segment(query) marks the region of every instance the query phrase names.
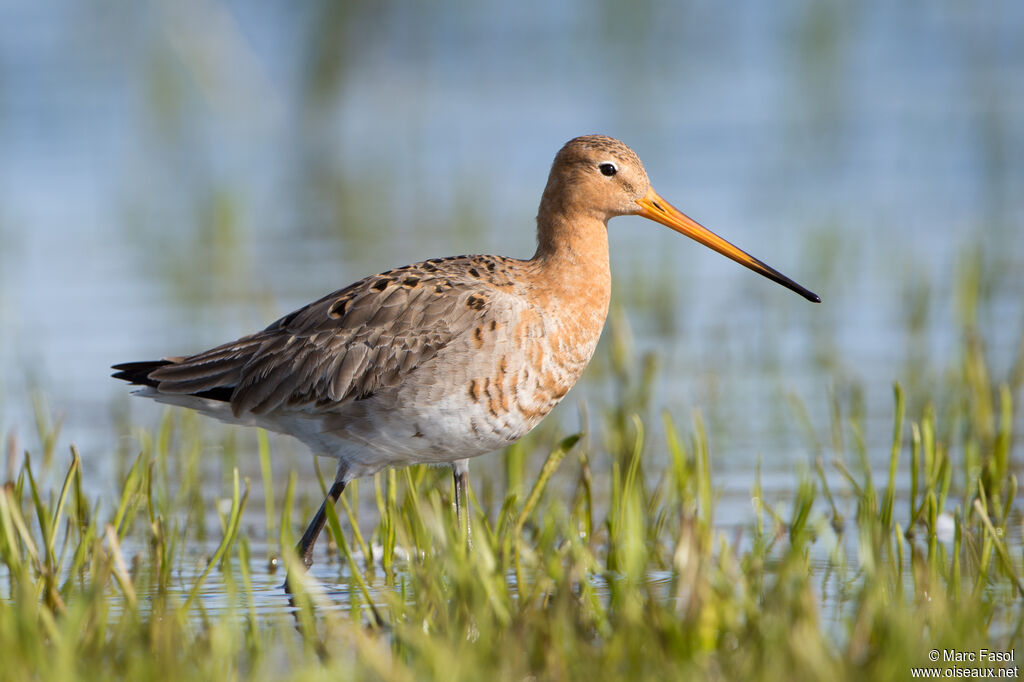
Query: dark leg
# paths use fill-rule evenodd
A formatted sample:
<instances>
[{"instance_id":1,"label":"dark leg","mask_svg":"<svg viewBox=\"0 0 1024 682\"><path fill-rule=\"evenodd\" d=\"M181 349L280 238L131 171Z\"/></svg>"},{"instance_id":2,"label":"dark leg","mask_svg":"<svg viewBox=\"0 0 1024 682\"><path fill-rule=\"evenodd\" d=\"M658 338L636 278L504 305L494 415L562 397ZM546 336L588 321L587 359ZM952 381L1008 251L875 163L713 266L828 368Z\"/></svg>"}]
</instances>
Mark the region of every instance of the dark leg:
<instances>
[{"instance_id":1,"label":"dark leg","mask_svg":"<svg viewBox=\"0 0 1024 682\"><path fill-rule=\"evenodd\" d=\"M345 481L346 469L339 463L338 472L326 498L309 524L296 547L297 554L301 556L306 569L310 568L313 563L313 554L315 543L326 522L326 510L328 504L334 505L340 497L346 485ZM290 605L294 607L297 605L291 590L290 575L286 575L283 587L289 598ZM368 604L378 628L386 624L374 605ZM299 631L305 633L300 615L301 609L296 608L293 613L299 627ZM317 646L317 653L326 661L326 650L321 641Z\"/></svg>"},{"instance_id":2,"label":"dark leg","mask_svg":"<svg viewBox=\"0 0 1024 682\"><path fill-rule=\"evenodd\" d=\"M327 496L305 531L296 548L298 553L307 569L313 565L313 554L315 543L326 522L326 508L328 504L335 504L345 488L345 481L335 480Z\"/></svg>"},{"instance_id":3,"label":"dark leg","mask_svg":"<svg viewBox=\"0 0 1024 682\"><path fill-rule=\"evenodd\" d=\"M463 459L452 462L452 466L454 483L454 500L457 518L460 528L464 530L467 541L470 537L469 502L467 494L468 476L468 460Z\"/></svg>"}]
</instances>

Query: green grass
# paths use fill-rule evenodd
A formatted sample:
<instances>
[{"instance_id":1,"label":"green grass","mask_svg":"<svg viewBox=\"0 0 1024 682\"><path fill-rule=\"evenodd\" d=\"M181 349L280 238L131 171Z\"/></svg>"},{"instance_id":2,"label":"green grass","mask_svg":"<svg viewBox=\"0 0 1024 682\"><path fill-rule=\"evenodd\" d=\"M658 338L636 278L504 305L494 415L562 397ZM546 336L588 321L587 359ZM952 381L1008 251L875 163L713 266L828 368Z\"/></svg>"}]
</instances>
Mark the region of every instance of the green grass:
<instances>
[{"instance_id":1,"label":"green grass","mask_svg":"<svg viewBox=\"0 0 1024 682\"><path fill-rule=\"evenodd\" d=\"M1018 490L1021 438L1013 431L1024 377L1024 356L1002 377L993 377L975 315L965 303L962 353L932 398L894 388L890 444L867 437L862 408L832 393L830 424L815 424L797 396L788 401L794 430L804 433L813 456L780 499L762 488L760 466L750 474L750 520L740 530L716 525L720 491L713 474L714 450L699 412L684 422L649 411L655 360L635 357L615 320L601 360L616 388L614 408L583 418L587 434L564 437L547 428L501 453L500 481L475 473L471 495L472 543L455 521L448 470L419 467L390 471L351 486L331 514L313 575L296 570L294 526L309 518L309 499L297 493L297 478L275 479L273 442L260 433L250 481L234 470L226 477L206 464L199 418L171 410L152 432L136 428L138 448L122 460L119 489L93 500L84 493L81 457L55 451L61 425L37 402L38 453L10 452L0 503L0 642L2 679L477 679L908 679L912 666L928 666L930 650L1010 650L1024 641L1024 537ZM230 443L223 456L229 470L240 455ZM294 578L291 598L280 587L288 569Z\"/></svg>"},{"instance_id":2,"label":"green grass","mask_svg":"<svg viewBox=\"0 0 1024 682\"><path fill-rule=\"evenodd\" d=\"M474 503L471 548L454 519L446 470L412 467L366 480L380 513L362 534L351 490L329 519L334 557L314 578L296 580L291 605L283 591L256 591L253 576L266 574L265 558L252 555L253 532L240 528L250 487L261 484L266 494L265 520L269 551L294 570L292 523L300 520L294 508L295 476L283 488L271 478L269 441L260 438L263 481L231 480L209 541L201 540L206 492L223 488L201 472L196 421L166 418L153 438L146 437L115 498L89 501L82 492L82 460L73 452L63 480L45 488L28 455L0 494L0 635L5 679L368 678L396 679L676 679L695 676L723 679L906 679L932 649L1011 649L1024 629L1020 512L1015 510L1011 391L1005 386L954 416L967 458L955 463L941 434L950 432L931 407L907 419L901 392L896 388L891 463L886 476L873 476L866 457L849 464L841 457L795 477L793 498L776 506L765 499L758 474L750 483L755 522L740 536L715 529L716 491L700 415L685 434L666 414L664 450L670 463L663 473L644 471L644 426L640 419L608 415L620 449L598 453L574 435L554 445L539 470L492 509ZM908 466L912 477L909 499L896 500L896 472ZM589 464L597 455L613 458L611 475L596 481ZM943 542L936 532L942 510L951 512L955 537ZM505 452L509 470L522 470L523 451ZM216 601L205 588L212 575L217 578ZM195 571L196 547L210 548ZM828 487L838 470L843 490ZM611 500L599 513L596 497Z\"/></svg>"}]
</instances>

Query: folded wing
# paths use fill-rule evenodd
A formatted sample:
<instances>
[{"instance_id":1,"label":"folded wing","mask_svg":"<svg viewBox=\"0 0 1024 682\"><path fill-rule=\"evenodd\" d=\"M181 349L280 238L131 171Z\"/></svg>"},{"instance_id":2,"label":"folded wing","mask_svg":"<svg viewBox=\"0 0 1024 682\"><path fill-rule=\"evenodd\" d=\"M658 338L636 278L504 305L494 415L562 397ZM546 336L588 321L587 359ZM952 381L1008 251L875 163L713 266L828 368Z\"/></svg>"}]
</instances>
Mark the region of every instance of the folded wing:
<instances>
[{"instance_id":1,"label":"folded wing","mask_svg":"<svg viewBox=\"0 0 1024 682\"><path fill-rule=\"evenodd\" d=\"M381 390L396 386L459 336L467 333L489 316L502 317L522 303L513 296L496 289L482 290L480 279L466 279L448 268L427 272L413 267L370 277L331 294L280 319L262 331L192 356L147 363L128 363L116 366L118 378L155 387L160 393L193 395L230 402L235 417L245 412L264 414L281 407L300 408L364 399Z\"/></svg>"}]
</instances>

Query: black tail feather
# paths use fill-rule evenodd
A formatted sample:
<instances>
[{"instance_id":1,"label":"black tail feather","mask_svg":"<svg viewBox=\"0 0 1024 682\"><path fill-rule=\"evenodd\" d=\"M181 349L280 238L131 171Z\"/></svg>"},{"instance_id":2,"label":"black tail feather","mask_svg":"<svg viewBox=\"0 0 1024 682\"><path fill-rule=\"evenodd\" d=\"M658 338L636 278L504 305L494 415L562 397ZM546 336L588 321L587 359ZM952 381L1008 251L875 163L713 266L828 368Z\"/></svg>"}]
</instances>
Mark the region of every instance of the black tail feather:
<instances>
[{"instance_id":1,"label":"black tail feather","mask_svg":"<svg viewBox=\"0 0 1024 682\"><path fill-rule=\"evenodd\" d=\"M122 363L112 366L112 369L117 370L111 377L126 381L133 385L141 385L157 388L160 382L150 378L150 373L157 369L174 363L168 360L158 360L156 361L146 361ZM189 394L199 397L226 402L230 402L234 391L235 386L222 386Z\"/></svg>"},{"instance_id":2,"label":"black tail feather","mask_svg":"<svg viewBox=\"0 0 1024 682\"><path fill-rule=\"evenodd\" d=\"M149 361L131 362L123 363L112 366L112 369L117 370L111 377L123 380L135 385L142 385L156 387L159 382L149 378L149 374L154 370L172 363L167 360L159 360L155 361Z\"/></svg>"}]
</instances>

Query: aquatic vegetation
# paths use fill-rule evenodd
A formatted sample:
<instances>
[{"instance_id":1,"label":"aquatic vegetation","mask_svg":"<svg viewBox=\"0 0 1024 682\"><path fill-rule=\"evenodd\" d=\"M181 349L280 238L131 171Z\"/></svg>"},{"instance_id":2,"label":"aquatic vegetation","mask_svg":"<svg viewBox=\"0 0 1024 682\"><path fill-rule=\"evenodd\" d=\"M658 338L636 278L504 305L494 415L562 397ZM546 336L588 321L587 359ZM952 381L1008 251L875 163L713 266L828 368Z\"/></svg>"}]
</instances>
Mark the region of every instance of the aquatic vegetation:
<instances>
[{"instance_id":1,"label":"aquatic vegetation","mask_svg":"<svg viewBox=\"0 0 1024 682\"><path fill-rule=\"evenodd\" d=\"M82 492L82 460L73 449L62 478L59 452L38 472L38 457L10 451L11 474L0 496L0 627L5 673L12 678L251 679L359 676L390 679L599 678L661 679L692 675L723 679L903 679L934 650L1011 650L1024 634L1024 568L1011 383L993 382L977 343L967 339L956 391L943 405L911 409L896 385L888 470L873 472L856 417L842 418L845 443L832 459L796 474L791 494L778 501L763 492L759 470L749 491L754 522L737 530L717 526L712 454L700 414L685 428L664 414L664 442L646 443L649 426L628 409L642 407L643 390L624 385L620 409L593 420L605 439L540 435L503 453L505 481L474 481L473 522L470 544L455 520L447 470L416 467L384 473L351 488L328 518L330 560L294 583L290 598L281 587L285 567L298 577L292 526L298 519L294 474L284 485L272 475L270 440L258 440L262 480L218 479L202 467L197 421L168 413L155 433L143 436L115 497L92 501ZM644 449L659 449L670 464L662 471L644 470ZM592 465L598 457L611 460L610 476L593 476ZM369 494L378 513L370 520L358 497ZM529 454L540 446L548 451L535 468ZM627 357L618 356L618 371L628 384ZM263 509L248 508L255 491L262 492Z\"/></svg>"}]
</instances>

